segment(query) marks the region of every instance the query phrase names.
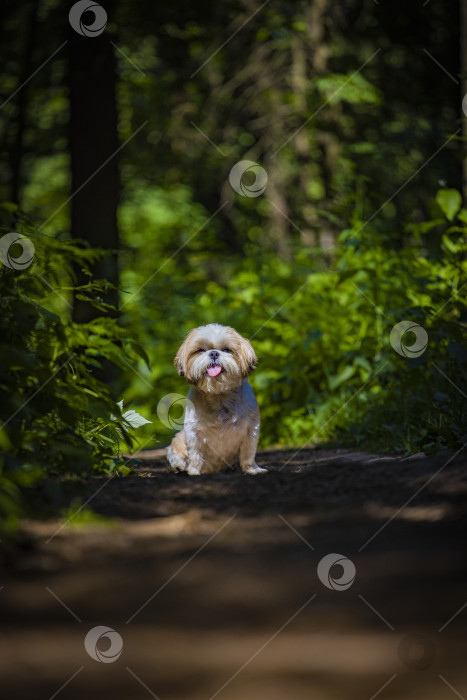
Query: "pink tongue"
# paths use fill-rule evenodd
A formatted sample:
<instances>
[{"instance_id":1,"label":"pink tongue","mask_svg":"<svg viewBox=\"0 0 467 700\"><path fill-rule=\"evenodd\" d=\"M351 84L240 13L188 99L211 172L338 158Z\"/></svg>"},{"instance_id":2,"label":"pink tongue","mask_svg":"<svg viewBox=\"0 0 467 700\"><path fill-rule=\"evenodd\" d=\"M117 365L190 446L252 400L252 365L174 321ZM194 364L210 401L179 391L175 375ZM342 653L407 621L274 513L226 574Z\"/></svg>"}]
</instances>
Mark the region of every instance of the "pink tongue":
<instances>
[{"instance_id":1,"label":"pink tongue","mask_svg":"<svg viewBox=\"0 0 467 700\"><path fill-rule=\"evenodd\" d=\"M220 374L220 373L222 370L221 366L217 365L215 366L209 367L207 368L207 372L210 377L215 377Z\"/></svg>"}]
</instances>

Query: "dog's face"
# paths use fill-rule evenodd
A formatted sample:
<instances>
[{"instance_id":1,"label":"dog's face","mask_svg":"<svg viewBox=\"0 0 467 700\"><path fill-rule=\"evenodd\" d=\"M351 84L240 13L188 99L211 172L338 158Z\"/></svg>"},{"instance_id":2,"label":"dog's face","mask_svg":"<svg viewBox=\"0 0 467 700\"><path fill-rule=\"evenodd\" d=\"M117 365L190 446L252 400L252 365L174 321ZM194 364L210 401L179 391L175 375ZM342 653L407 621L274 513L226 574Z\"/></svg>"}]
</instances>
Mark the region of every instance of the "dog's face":
<instances>
[{"instance_id":1,"label":"dog's face","mask_svg":"<svg viewBox=\"0 0 467 700\"><path fill-rule=\"evenodd\" d=\"M176 367L180 375L184 375L189 383L204 392L220 393L228 391L239 386L242 382L255 367L257 358L250 342L239 334L232 328L215 323L193 329L188 335L179 349L174 361Z\"/></svg>"}]
</instances>

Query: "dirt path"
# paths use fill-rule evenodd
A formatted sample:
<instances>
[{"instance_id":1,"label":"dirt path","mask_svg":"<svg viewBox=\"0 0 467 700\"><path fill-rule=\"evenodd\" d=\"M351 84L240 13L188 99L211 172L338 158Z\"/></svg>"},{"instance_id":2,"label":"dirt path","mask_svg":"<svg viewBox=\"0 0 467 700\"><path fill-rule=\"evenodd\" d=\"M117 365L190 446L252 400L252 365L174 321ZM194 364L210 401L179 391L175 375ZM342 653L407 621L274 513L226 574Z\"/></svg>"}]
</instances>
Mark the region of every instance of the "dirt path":
<instances>
[{"instance_id":1,"label":"dirt path","mask_svg":"<svg viewBox=\"0 0 467 700\"><path fill-rule=\"evenodd\" d=\"M174 699L213 700L357 700L447 699L467 697L466 654L467 593L465 548L467 479L464 456L385 458L345 451L303 450L261 452L257 463L269 466L271 473L253 478L233 473L194 478L168 474L160 453L146 453L137 474L125 479L91 479L83 485L79 497L98 514L115 519L112 524L71 527L56 519L27 523L20 551L5 548L7 566L0 579L0 664L2 697L18 700L72 700L107 697L119 700ZM83 644L88 631L99 625L110 627L120 635L123 645L121 656L111 663L99 663L88 655ZM329 569L336 586L343 571L353 583L343 590L327 588L317 575L318 562L334 552L352 561ZM97 648L105 653L108 640L102 639Z\"/></svg>"}]
</instances>

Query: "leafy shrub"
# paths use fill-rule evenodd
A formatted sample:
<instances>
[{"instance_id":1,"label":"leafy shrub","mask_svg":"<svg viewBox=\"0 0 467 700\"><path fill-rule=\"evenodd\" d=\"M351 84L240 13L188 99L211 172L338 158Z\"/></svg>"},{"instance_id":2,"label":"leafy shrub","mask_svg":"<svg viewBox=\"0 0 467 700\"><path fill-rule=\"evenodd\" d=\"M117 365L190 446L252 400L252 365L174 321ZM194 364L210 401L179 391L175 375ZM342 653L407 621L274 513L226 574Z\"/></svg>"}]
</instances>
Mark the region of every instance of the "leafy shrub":
<instances>
[{"instance_id":1,"label":"leafy shrub","mask_svg":"<svg viewBox=\"0 0 467 700\"><path fill-rule=\"evenodd\" d=\"M86 324L74 324L66 314L52 312L51 289L54 285L62 288L57 297L59 307L68 301L62 296L73 289L73 263L85 269L103 253L83 247L75 241L62 241L42 235L11 205L4 205L1 212L1 233L15 231L26 235L35 245L35 258L31 266L24 270L11 269L5 265L0 265L0 284L2 291L0 302L0 512L5 518L4 526L11 524L16 516L21 487L31 486L46 474L84 474L92 471L125 473L128 469L120 455L124 447L131 448L130 424L122 414L115 391L96 375L106 360L120 367L126 367L126 359L144 355L142 350L112 318L103 315ZM101 298L108 282L95 280L80 288L79 293L104 314L108 311Z\"/></svg>"},{"instance_id":2,"label":"leafy shrub","mask_svg":"<svg viewBox=\"0 0 467 700\"><path fill-rule=\"evenodd\" d=\"M379 450L433 450L458 447L465 442L467 435L467 414L465 400L467 352L462 343L465 336L465 295L461 294L466 272L466 253L467 210L460 210L460 201L453 208L453 191L440 191L434 211L437 216L431 221L411 226L411 243L395 247L393 237L384 236L357 219L341 234L334 264L326 271L306 273L306 253L299 254L296 266L263 264L260 269L239 272L225 289L216 288L216 308L234 298L239 324L254 334L261 361L252 380L258 390L263 418L263 441L293 444L335 439ZM389 343L392 326L408 319L426 329L429 338L426 352L416 358L400 356ZM410 347L412 340L404 337Z\"/></svg>"},{"instance_id":3,"label":"leafy shrub","mask_svg":"<svg viewBox=\"0 0 467 700\"><path fill-rule=\"evenodd\" d=\"M459 192L441 189L432 203L430 221L409 225L403 235L379 228L355 215L348 229L341 234L330 262L319 249L302 248L291 264L261 250L260 242L252 239L248 257L224 259L220 251L213 251L215 223L210 224L202 242L189 231L202 220L201 211L187 200L185 213L176 212L158 222L159 236L147 234L152 218L141 220L139 242L125 240L122 294L124 308L120 325L106 313L110 310L102 300L107 282L92 280L77 292L96 306L102 315L90 323L75 325L62 310L74 286L73 263L87 269L101 252L82 247L78 242L44 237L12 207L3 208L3 231L21 231L35 243L36 262L24 272L1 266L0 397L3 423L0 429L0 510L9 522L15 517L21 487L32 485L44 476L128 471L120 452L131 445L131 416L115 403L124 392L126 405L134 405L146 415L156 416L158 401L169 392L186 393L186 385L173 368L172 359L183 336L191 327L215 321L231 325L252 339L261 362L251 377L262 411L261 443L289 445L335 441L380 451L457 449L466 439L465 383L467 356L464 344L466 313L465 293L467 211L462 209ZM395 324L405 320L421 325L428 334L428 348L416 358L401 356L392 347L389 336ZM122 378L110 386L96 375L106 360L121 368ZM160 442L167 443L173 433L160 423L157 430ZM178 256L169 253L175 236Z\"/></svg>"},{"instance_id":4,"label":"leafy shrub","mask_svg":"<svg viewBox=\"0 0 467 700\"><path fill-rule=\"evenodd\" d=\"M234 326L254 342L260 361L251 379L258 396L262 413L261 444L297 444L335 440L381 451L454 449L466 440L465 376L467 355L462 343L465 332L465 294L461 294L466 272L466 249L467 211L461 208L460 194L453 190L441 190L432 204L432 220L408 226L404 234L379 229L355 215L349 228L342 232L330 265L318 249L302 249L291 264L262 252L259 244L247 259L218 261L217 275L210 274L198 246L187 245L146 287L137 305L128 304L125 321L150 352L152 372L145 377L158 390L149 393L143 382L131 383L132 400L138 400L145 411L155 415L157 401L166 393L174 391L186 392L186 382L177 378L171 361L185 332L195 325L216 321ZM405 319L421 325L429 335L427 350L417 358L407 358L396 353L389 340L392 327ZM143 254L149 260L157 259L157 240L146 237ZM160 424L158 432L164 442L171 438L171 433ZM150 275L143 266L140 284ZM135 276L140 266L133 266L131 274Z\"/></svg>"}]
</instances>

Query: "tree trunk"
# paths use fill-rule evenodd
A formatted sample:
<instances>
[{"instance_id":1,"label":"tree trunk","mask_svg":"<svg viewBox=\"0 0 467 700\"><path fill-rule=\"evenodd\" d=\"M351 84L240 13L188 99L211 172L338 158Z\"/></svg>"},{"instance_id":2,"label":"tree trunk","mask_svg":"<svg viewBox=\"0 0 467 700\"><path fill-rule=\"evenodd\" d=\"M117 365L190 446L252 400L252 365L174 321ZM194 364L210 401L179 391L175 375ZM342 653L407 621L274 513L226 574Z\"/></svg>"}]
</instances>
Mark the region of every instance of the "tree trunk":
<instances>
[{"instance_id":1,"label":"tree trunk","mask_svg":"<svg viewBox=\"0 0 467 700\"><path fill-rule=\"evenodd\" d=\"M21 173L23 157L24 143L24 135L28 105L29 89L29 78L33 69L32 59L36 41L36 32L38 5L38 0L32 0L28 8L26 37L24 47L22 54L22 64L18 82L21 87L17 95L17 116L15 121L16 130L10 153L11 173L10 200L20 205L21 187Z\"/></svg>"},{"instance_id":2,"label":"tree trunk","mask_svg":"<svg viewBox=\"0 0 467 700\"><path fill-rule=\"evenodd\" d=\"M115 154L118 147L117 116L115 89L116 80L114 51L106 32L97 37L80 36L71 29L69 40L70 141L72 192L71 209L71 236L86 240L90 246L108 251L117 249L119 244L117 221L117 210L119 190L118 160ZM113 253L94 265L92 271L93 279L105 279L118 286L118 267L117 254ZM73 321L86 322L100 314L93 306L75 297L73 305ZM117 314L118 302L118 292L115 288L103 295L104 302L114 304ZM85 284L89 278L77 269L78 284Z\"/></svg>"},{"instance_id":3,"label":"tree trunk","mask_svg":"<svg viewBox=\"0 0 467 700\"><path fill-rule=\"evenodd\" d=\"M467 137L467 0L460 0L460 57L461 79L461 97L463 109L461 112L461 117L463 128L464 145L463 164L463 191L464 199L467 200L467 155L466 151Z\"/></svg>"}]
</instances>

